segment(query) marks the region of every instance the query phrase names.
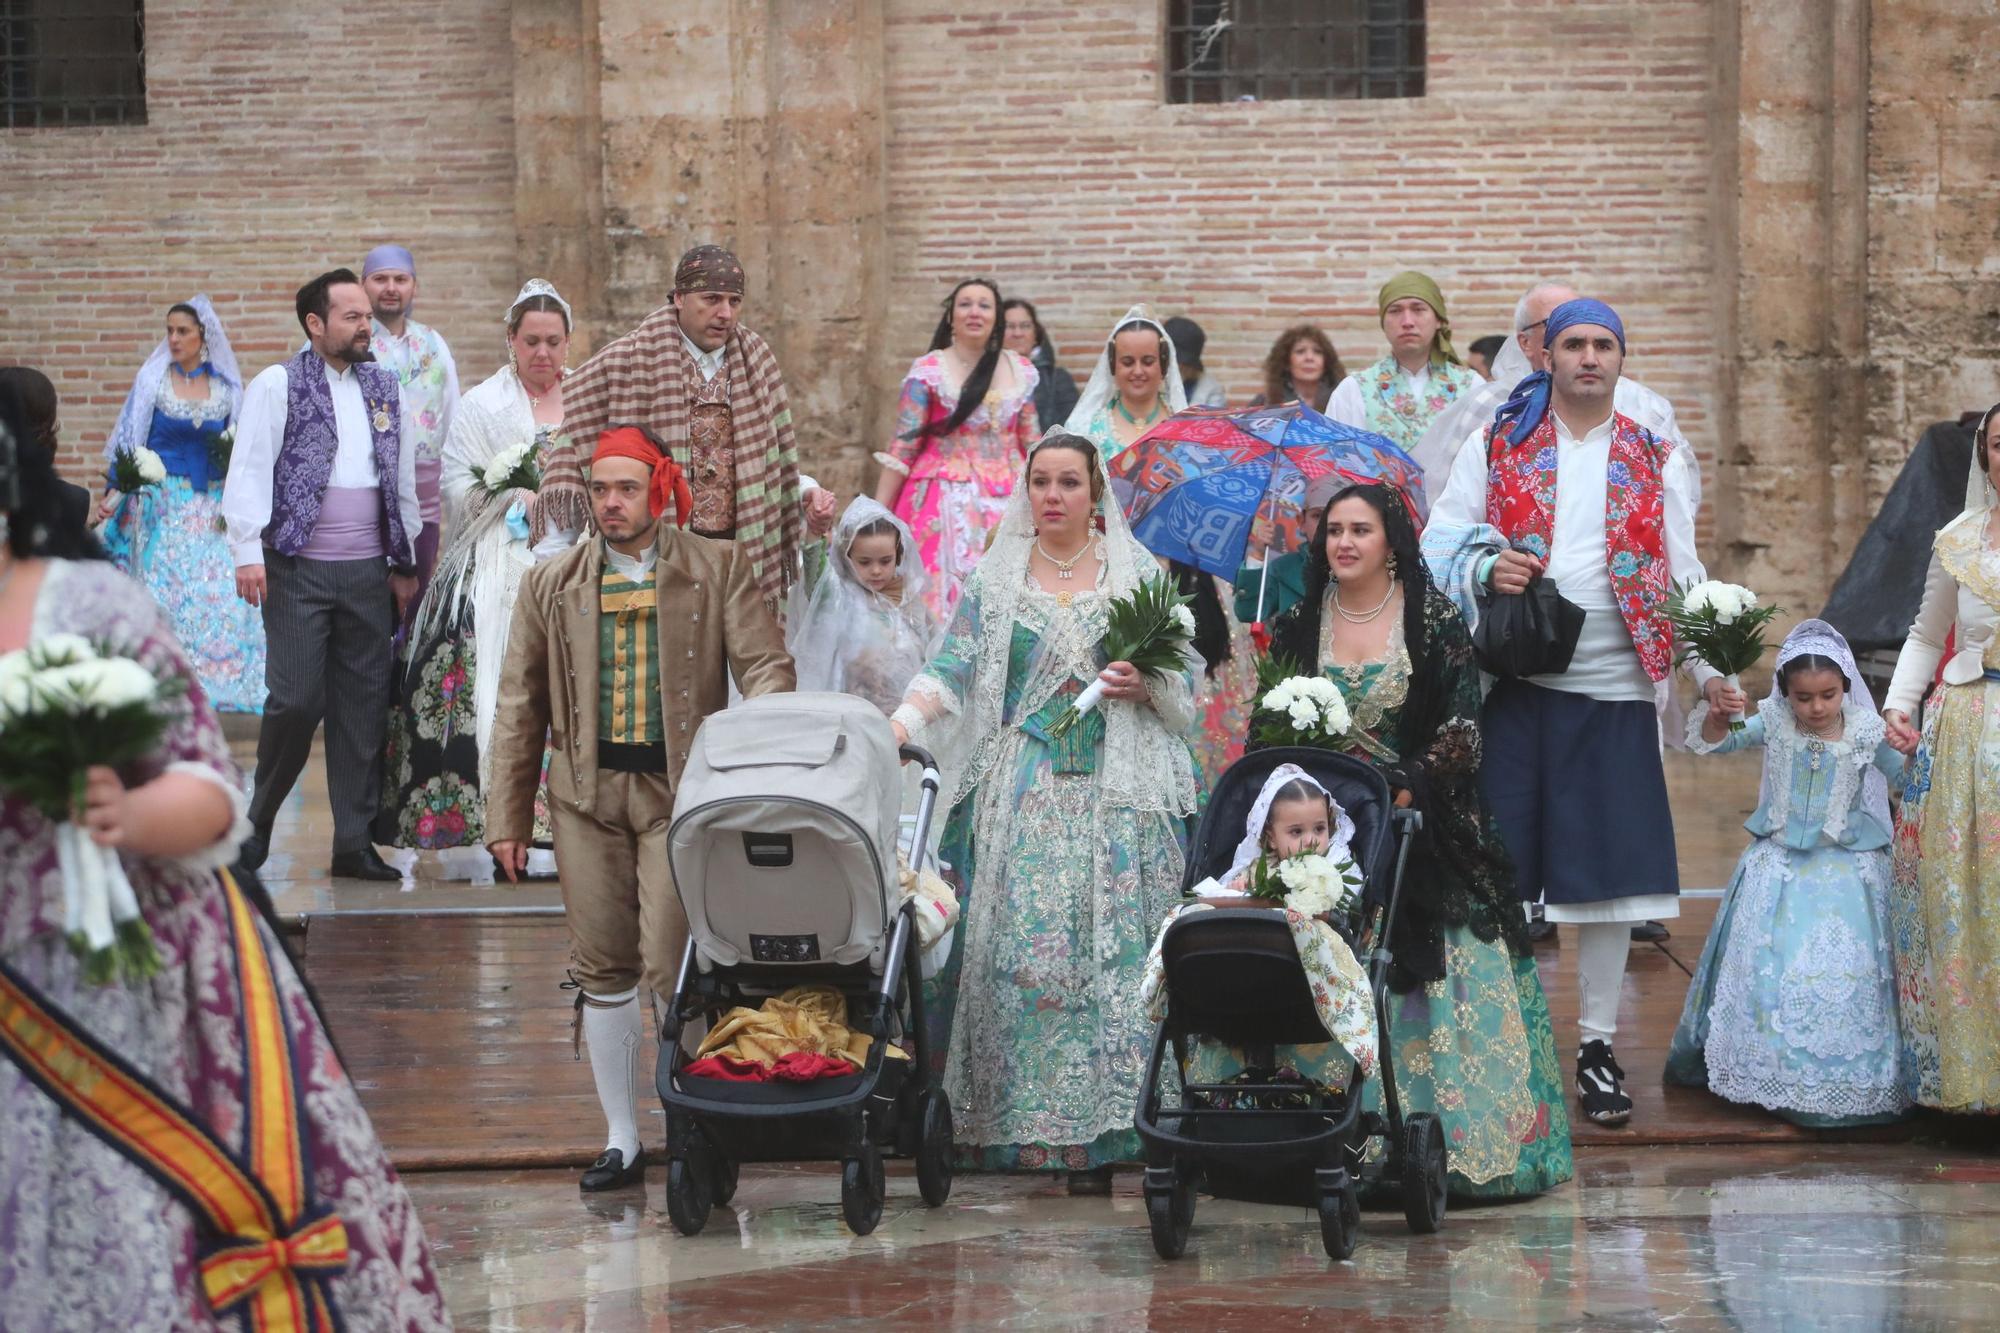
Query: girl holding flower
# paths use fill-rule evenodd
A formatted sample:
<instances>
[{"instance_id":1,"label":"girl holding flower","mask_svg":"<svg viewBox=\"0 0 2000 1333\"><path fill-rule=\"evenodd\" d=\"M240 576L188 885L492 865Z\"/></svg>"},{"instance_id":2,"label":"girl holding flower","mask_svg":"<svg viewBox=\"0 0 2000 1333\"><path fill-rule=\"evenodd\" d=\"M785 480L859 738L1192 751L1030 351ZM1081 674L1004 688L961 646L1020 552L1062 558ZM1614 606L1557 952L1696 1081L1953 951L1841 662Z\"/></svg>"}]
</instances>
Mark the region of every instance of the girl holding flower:
<instances>
[{"instance_id":1,"label":"girl holding flower","mask_svg":"<svg viewBox=\"0 0 2000 1333\"><path fill-rule=\"evenodd\" d=\"M1098 450L1082 437L1053 433L1034 448L989 551L965 582L942 647L912 683L892 722L898 736L932 750L945 777L941 799L951 811L940 854L961 875L965 903L950 961L934 983L932 1051L942 1054L961 1147L982 1167L1004 1170L1068 1170L1078 1189L1109 1188L1100 1168L1138 1155L1133 1119L1150 1038L1138 987L1155 928L1178 899L1183 870L1182 821L1195 807L1195 780L1184 736L1193 722L1193 664L1155 676L1104 655L1115 600L1128 599L1159 570L1108 496ZM1101 680L1104 700L1072 723L1072 700Z\"/></svg>"},{"instance_id":2,"label":"girl holding flower","mask_svg":"<svg viewBox=\"0 0 2000 1333\"><path fill-rule=\"evenodd\" d=\"M1480 685L1467 627L1455 607L1432 585L1419 552L1415 524L1397 492L1380 485L1354 485L1337 492L1323 509L1308 553L1305 597L1273 625L1273 655L1331 683L1341 694L1347 724L1342 741L1326 743L1375 765L1388 780L1399 804L1421 810L1425 822L1412 847L1393 932L1387 1052L1394 1058L1405 1109L1434 1111L1446 1126L1453 1193L1466 1197L1511 1197L1538 1193L1571 1176L1569 1129L1548 1013L1506 854L1478 791Z\"/></svg>"}]
</instances>

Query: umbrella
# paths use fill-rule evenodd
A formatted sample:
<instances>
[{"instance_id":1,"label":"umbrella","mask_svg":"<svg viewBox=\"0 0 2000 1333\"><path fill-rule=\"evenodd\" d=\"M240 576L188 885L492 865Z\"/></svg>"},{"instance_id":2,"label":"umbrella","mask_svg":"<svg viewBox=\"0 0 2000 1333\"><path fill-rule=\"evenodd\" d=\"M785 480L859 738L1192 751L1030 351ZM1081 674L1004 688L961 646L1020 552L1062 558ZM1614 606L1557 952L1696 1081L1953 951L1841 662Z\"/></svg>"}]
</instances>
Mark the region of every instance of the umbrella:
<instances>
[{"instance_id":1,"label":"umbrella","mask_svg":"<svg viewBox=\"0 0 2000 1333\"><path fill-rule=\"evenodd\" d=\"M1253 549L1282 554L1300 548L1308 538L1306 493L1349 482L1379 482L1397 488L1420 524L1425 514L1421 467L1387 438L1337 423L1302 402L1245 410L1187 409L1153 427L1107 464L1111 487L1139 540L1157 555L1232 579Z\"/></svg>"}]
</instances>

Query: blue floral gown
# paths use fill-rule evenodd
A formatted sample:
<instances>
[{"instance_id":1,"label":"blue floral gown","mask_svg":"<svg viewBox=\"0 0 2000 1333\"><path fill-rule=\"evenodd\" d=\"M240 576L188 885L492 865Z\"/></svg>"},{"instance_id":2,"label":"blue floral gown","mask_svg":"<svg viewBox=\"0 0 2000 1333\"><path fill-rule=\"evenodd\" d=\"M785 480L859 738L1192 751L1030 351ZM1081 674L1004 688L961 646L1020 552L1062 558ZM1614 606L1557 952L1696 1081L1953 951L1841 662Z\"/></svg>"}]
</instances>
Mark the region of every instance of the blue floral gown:
<instances>
[{"instance_id":1,"label":"blue floral gown","mask_svg":"<svg viewBox=\"0 0 2000 1333\"><path fill-rule=\"evenodd\" d=\"M1761 1106L1808 1127L1839 1127L1894 1121L1909 1108L1902 1077L1889 913L1891 829L1864 804L1867 770L1874 768L1891 784L1901 784L1904 758L1883 741L1881 720L1850 704L1844 739L1830 743L1801 735L1784 700L1765 700L1743 729L1712 745L1701 741L1691 718L1690 745L1707 754L1766 746L1764 796L1744 826L1754 837L1740 859L1693 977L1665 1067L1667 1081L1706 1088L1728 1100Z\"/></svg>"},{"instance_id":2,"label":"blue floral gown","mask_svg":"<svg viewBox=\"0 0 2000 1333\"><path fill-rule=\"evenodd\" d=\"M1048 730L1082 684L1074 677L1028 717L1018 711L1049 639L1102 629L1104 594L1080 591L1066 607L1057 596L1030 585L1022 594L1011 631L1001 733L982 742L998 749L982 781L950 812L940 855L962 878L963 908L949 962L926 987L930 1058L943 1061L962 1159L985 1170L1086 1170L1140 1156L1133 1120L1151 1035L1140 992L1149 949L1159 924L1179 901L1184 858L1179 817L1106 805L1099 791L1105 727L1101 709L1055 741ZM926 671L967 695L982 635L977 583L970 583L941 649Z\"/></svg>"},{"instance_id":3,"label":"blue floral gown","mask_svg":"<svg viewBox=\"0 0 2000 1333\"><path fill-rule=\"evenodd\" d=\"M172 392L173 375L163 376L146 443L160 457L168 473L163 482L123 498L99 534L114 563L145 586L167 616L175 637L183 644L209 705L219 711L261 713L265 702L265 641L261 612L237 596L233 562L222 525L220 505L223 470L211 456L211 447L227 428L236 407L235 394L219 376L208 375L208 397L186 401Z\"/></svg>"}]
</instances>

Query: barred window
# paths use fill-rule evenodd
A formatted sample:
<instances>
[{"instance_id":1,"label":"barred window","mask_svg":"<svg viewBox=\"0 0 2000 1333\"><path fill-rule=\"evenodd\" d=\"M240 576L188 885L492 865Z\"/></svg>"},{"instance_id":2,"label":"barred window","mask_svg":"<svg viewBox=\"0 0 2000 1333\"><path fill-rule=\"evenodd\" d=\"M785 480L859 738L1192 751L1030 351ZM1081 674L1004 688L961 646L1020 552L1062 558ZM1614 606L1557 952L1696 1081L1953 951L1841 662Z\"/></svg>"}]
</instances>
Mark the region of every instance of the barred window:
<instances>
[{"instance_id":1,"label":"barred window","mask_svg":"<svg viewBox=\"0 0 2000 1333\"><path fill-rule=\"evenodd\" d=\"M0 127L15 128L142 123L146 122L143 0L0 0Z\"/></svg>"},{"instance_id":2,"label":"barred window","mask_svg":"<svg viewBox=\"0 0 2000 1333\"><path fill-rule=\"evenodd\" d=\"M1166 100L1173 103L1414 97L1423 95L1425 72L1425 0L1168 0Z\"/></svg>"}]
</instances>

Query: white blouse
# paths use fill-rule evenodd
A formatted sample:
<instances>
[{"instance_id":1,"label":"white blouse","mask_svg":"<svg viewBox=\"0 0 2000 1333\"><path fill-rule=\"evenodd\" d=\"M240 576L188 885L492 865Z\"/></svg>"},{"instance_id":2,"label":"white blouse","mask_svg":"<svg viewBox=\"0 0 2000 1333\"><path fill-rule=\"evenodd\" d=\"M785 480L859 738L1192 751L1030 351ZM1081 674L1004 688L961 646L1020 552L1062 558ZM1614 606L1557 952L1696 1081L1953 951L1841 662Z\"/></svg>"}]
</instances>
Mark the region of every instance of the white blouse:
<instances>
[{"instance_id":1,"label":"white blouse","mask_svg":"<svg viewBox=\"0 0 2000 1333\"><path fill-rule=\"evenodd\" d=\"M1883 706L1914 716L1942 658L1946 639L1956 629L1953 655L1944 666L1943 681L1952 686L1979 680L2000 614L1994 599L2000 598L2000 553L1983 540L1984 511L1962 515L1939 532L1927 572L1922 603L1899 657ZM1963 580L1948 565L1974 577ZM1967 582L1982 585L1978 591Z\"/></svg>"}]
</instances>

